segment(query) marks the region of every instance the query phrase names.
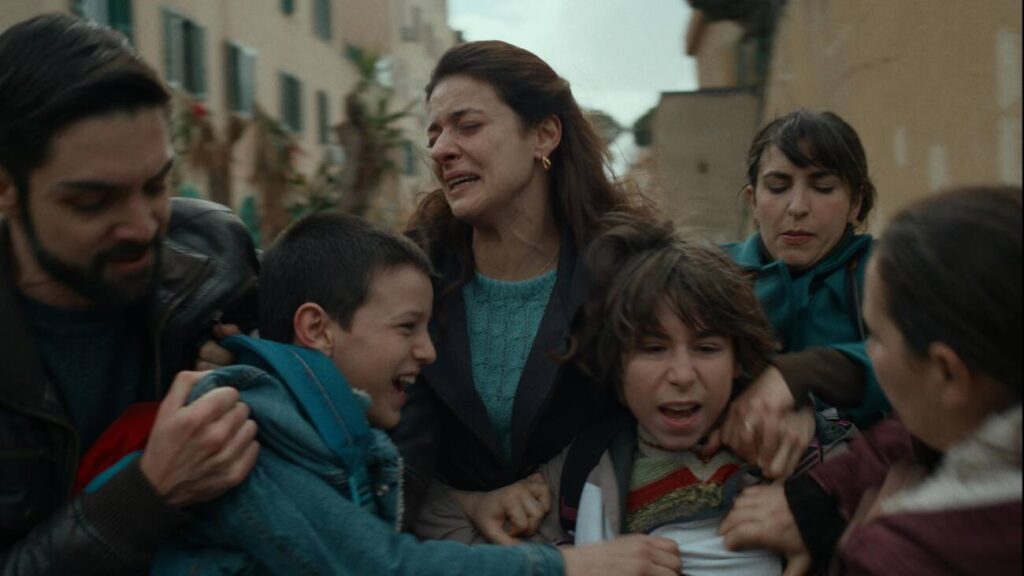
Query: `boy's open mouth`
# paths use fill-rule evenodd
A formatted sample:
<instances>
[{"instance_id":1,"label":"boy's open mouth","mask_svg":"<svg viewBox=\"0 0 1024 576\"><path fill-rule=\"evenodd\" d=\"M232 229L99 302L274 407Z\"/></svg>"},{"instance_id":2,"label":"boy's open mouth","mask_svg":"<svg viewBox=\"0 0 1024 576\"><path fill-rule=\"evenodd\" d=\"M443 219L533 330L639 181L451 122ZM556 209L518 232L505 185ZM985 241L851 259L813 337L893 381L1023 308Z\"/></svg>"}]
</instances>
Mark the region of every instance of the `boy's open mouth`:
<instances>
[{"instance_id":1,"label":"boy's open mouth","mask_svg":"<svg viewBox=\"0 0 1024 576\"><path fill-rule=\"evenodd\" d=\"M700 403L672 403L659 406L659 411L667 418L674 421L685 421L693 417L701 408Z\"/></svg>"},{"instance_id":2,"label":"boy's open mouth","mask_svg":"<svg viewBox=\"0 0 1024 576\"><path fill-rule=\"evenodd\" d=\"M702 405L691 402L672 402L674 403L664 404L657 407L658 412L662 413L665 423L669 428L682 430L687 429L696 423Z\"/></svg>"},{"instance_id":3,"label":"boy's open mouth","mask_svg":"<svg viewBox=\"0 0 1024 576\"><path fill-rule=\"evenodd\" d=\"M404 376L399 376L392 380L392 384L397 392L404 393L405 389L406 388L414 383L416 379L416 375L406 375Z\"/></svg>"}]
</instances>

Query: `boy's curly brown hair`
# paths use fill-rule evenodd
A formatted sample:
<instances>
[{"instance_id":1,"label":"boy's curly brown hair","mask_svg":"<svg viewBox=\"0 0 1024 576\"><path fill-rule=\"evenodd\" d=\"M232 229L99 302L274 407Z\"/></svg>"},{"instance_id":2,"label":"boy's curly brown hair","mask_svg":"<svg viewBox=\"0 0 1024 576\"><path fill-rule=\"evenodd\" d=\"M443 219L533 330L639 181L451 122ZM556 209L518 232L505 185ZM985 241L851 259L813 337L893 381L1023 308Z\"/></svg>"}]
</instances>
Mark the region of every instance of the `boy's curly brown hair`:
<instances>
[{"instance_id":1,"label":"boy's curly brown hair","mask_svg":"<svg viewBox=\"0 0 1024 576\"><path fill-rule=\"evenodd\" d=\"M630 214L614 212L605 217L606 231L591 242L584 257L592 280L592 288L574 327L568 358L574 358L582 370L600 384L611 386L621 394L623 361L634 349L640 338L662 332L656 309L664 302L690 329L716 333L731 340L745 380L757 375L765 368L776 345L772 329L753 291L752 279L715 246L704 245L683 237L669 221L657 222Z\"/></svg>"}]
</instances>

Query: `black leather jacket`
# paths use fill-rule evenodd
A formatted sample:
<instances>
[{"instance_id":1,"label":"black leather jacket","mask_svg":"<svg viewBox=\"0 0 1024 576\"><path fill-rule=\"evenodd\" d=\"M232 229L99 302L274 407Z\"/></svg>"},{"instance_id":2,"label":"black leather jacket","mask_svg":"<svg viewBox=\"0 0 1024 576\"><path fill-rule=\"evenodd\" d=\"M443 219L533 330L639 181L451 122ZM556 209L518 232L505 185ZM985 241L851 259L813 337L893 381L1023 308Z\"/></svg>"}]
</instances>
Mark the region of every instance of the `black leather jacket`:
<instances>
[{"instance_id":1,"label":"black leather jacket","mask_svg":"<svg viewBox=\"0 0 1024 576\"><path fill-rule=\"evenodd\" d=\"M163 504L136 465L125 470L96 492L72 498L71 489L79 461L79 438L66 413L54 385L48 378L21 313L13 277L9 229L0 220L0 574L120 574L146 570L155 544L185 521L186 515ZM192 368L200 343L209 337L211 326L219 318L245 326L255 324L258 260L250 238L240 220L224 207L204 200L172 199L172 215L163 249L159 285L146 321L152 350L147 361L157 397L162 397L177 371Z\"/></svg>"}]
</instances>

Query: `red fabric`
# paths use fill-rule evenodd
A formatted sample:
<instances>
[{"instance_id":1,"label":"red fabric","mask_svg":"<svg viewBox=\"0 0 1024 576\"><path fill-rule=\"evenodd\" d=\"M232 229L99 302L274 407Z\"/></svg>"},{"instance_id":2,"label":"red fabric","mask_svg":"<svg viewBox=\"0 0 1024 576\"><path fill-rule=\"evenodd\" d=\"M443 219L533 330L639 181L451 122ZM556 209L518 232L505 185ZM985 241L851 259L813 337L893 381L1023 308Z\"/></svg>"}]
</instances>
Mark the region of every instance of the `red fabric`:
<instances>
[{"instance_id":1,"label":"red fabric","mask_svg":"<svg viewBox=\"0 0 1024 576\"><path fill-rule=\"evenodd\" d=\"M708 479L708 483L723 485L741 468L735 464L726 464L721 467Z\"/></svg>"},{"instance_id":2,"label":"red fabric","mask_svg":"<svg viewBox=\"0 0 1024 576\"><path fill-rule=\"evenodd\" d=\"M988 506L928 512L904 513L882 517L865 525L851 534L850 538L838 551L843 564L843 573L849 576L882 576L892 574L916 574L939 575L951 574L997 576L1016 576L1021 573L1022 557L1022 504L1018 501Z\"/></svg>"},{"instance_id":3,"label":"red fabric","mask_svg":"<svg viewBox=\"0 0 1024 576\"><path fill-rule=\"evenodd\" d=\"M676 489L684 488L697 483L701 481L687 468L681 468L662 478L629 492L627 510L632 513L653 501Z\"/></svg>"},{"instance_id":4,"label":"red fabric","mask_svg":"<svg viewBox=\"0 0 1024 576\"><path fill-rule=\"evenodd\" d=\"M696 484L701 481L688 468L682 468L670 474L651 483L631 491L628 496L627 510L631 513L664 496L670 492ZM721 467L707 480L707 484L723 485L740 467L735 464L726 464Z\"/></svg>"},{"instance_id":5,"label":"red fabric","mask_svg":"<svg viewBox=\"0 0 1024 576\"><path fill-rule=\"evenodd\" d=\"M849 576L879 576L891 574L936 575L953 574L1020 575L1022 559L1022 503L1017 501L989 505L928 511L907 511L880 516L856 528L835 551L841 563L833 568ZM818 466L809 473L829 495L834 497L844 517L850 518L858 506L861 495L870 488L880 488L892 466L897 463L910 464L926 468L932 465L933 452L922 447L899 420L892 418L877 425L852 444L849 452Z\"/></svg>"},{"instance_id":6,"label":"red fabric","mask_svg":"<svg viewBox=\"0 0 1024 576\"><path fill-rule=\"evenodd\" d=\"M94 443L81 459L72 492L77 495L97 475L116 463L127 454L144 448L148 440L159 406L159 402L147 402L130 405L119 418L112 423Z\"/></svg>"}]
</instances>

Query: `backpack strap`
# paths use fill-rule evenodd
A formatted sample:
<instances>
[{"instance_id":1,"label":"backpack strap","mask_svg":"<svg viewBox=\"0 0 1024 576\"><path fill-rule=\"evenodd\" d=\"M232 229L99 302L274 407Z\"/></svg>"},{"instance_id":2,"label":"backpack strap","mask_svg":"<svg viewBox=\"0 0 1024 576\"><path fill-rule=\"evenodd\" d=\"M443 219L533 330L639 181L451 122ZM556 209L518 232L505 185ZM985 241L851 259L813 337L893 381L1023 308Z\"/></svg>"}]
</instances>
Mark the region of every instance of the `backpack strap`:
<instances>
[{"instance_id":1,"label":"backpack strap","mask_svg":"<svg viewBox=\"0 0 1024 576\"><path fill-rule=\"evenodd\" d=\"M628 410L620 409L605 417L583 430L572 443L566 456L559 483L559 518L562 529L567 533L574 533L578 510L583 488L590 473L597 465L617 434L634 419Z\"/></svg>"},{"instance_id":2,"label":"backpack strap","mask_svg":"<svg viewBox=\"0 0 1024 576\"><path fill-rule=\"evenodd\" d=\"M362 507L366 504L364 494L370 494L367 464L372 438L364 409L345 378L328 357L316 350L237 335L222 340L221 345L236 354L238 363L255 366L277 375L292 393L327 447L341 459L348 475L352 502Z\"/></svg>"}]
</instances>

